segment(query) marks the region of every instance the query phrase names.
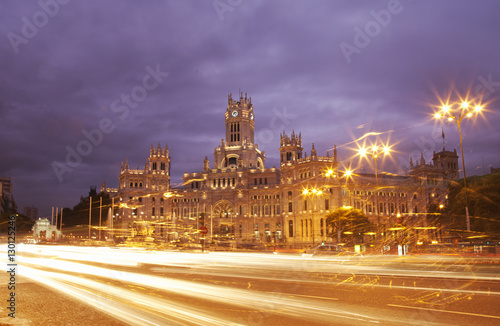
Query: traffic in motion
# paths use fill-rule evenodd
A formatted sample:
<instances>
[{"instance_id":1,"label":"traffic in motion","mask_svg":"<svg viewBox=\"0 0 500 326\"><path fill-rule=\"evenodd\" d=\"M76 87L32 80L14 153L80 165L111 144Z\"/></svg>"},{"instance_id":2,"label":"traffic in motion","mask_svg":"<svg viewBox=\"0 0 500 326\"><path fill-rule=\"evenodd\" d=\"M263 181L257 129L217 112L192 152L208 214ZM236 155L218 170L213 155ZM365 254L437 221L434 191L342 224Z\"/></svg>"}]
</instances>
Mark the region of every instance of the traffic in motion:
<instances>
[{"instance_id":1,"label":"traffic in motion","mask_svg":"<svg viewBox=\"0 0 500 326\"><path fill-rule=\"evenodd\" d=\"M116 325L371 325L500 325L500 265L495 259L454 256L311 256L295 254L254 253L248 252L214 252L208 253L157 251L133 248L86 247L24 245L18 251L19 278L42 285L49 291L59 291L60 296L78 300L91 307L97 313L104 313L116 320Z\"/></svg>"}]
</instances>

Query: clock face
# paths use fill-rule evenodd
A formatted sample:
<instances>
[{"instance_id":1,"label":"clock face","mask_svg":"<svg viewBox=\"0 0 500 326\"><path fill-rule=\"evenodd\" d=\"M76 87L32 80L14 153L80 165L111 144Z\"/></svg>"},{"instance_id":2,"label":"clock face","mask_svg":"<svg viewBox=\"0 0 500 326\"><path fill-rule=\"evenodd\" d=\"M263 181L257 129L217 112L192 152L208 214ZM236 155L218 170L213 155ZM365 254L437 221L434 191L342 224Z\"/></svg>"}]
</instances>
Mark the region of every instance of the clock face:
<instances>
[{"instance_id":1,"label":"clock face","mask_svg":"<svg viewBox=\"0 0 500 326\"><path fill-rule=\"evenodd\" d=\"M253 121L254 117L253 112L252 114L251 112L250 117Z\"/></svg>"},{"instance_id":2,"label":"clock face","mask_svg":"<svg viewBox=\"0 0 500 326\"><path fill-rule=\"evenodd\" d=\"M234 117L238 116L238 111L234 110L236 111L232 111L232 116Z\"/></svg>"}]
</instances>

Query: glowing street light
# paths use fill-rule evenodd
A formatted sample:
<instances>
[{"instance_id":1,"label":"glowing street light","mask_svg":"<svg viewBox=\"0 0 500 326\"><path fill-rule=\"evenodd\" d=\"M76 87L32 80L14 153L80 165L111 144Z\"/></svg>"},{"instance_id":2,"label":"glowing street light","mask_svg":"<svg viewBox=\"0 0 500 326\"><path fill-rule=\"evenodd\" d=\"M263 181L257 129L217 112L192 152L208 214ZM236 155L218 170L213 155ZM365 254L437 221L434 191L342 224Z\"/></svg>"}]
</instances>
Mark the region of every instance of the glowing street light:
<instances>
[{"instance_id":1,"label":"glowing street light","mask_svg":"<svg viewBox=\"0 0 500 326\"><path fill-rule=\"evenodd\" d=\"M464 118L471 118L473 115L478 114L482 111L483 107L480 103L473 105L467 100L453 103L448 103L441 106L440 110L434 114L435 119L447 118L448 121L453 121L457 123L459 134L460 145L462 160L462 166L464 182L466 217L466 221L467 231L470 231L470 222L468 206L467 191L466 179L465 164L462 141L461 124Z\"/></svg>"},{"instance_id":2,"label":"glowing street light","mask_svg":"<svg viewBox=\"0 0 500 326\"><path fill-rule=\"evenodd\" d=\"M313 188L309 190L310 189L305 188L304 190L303 188L302 195L305 196L319 196L323 195L323 191L321 189ZM314 247L315 241L315 235L314 220L314 215L312 215L313 218L310 220L312 221L311 225L311 229L313 245ZM314 204L312 201L313 207L314 209Z\"/></svg>"},{"instance_id":3,"label":"glowing street light","mask_svg":"<svg viewBox=\"0 0 500 326\"><path fill-rule=\"evenodd\" d=\"M363 147L358 150L358 155L362 157L371 157L374 161L375 168L376 186L376 203L374 212L375 212L377 219L377 238L380 234L379 229L380 220L379 222L379 214L378 191L379 188L378 183L378 172L377 159L382 155L390 155L390 147L386 145L382 146L379 146L375 144L369 149Z\"/></svg>"}]
</instances>

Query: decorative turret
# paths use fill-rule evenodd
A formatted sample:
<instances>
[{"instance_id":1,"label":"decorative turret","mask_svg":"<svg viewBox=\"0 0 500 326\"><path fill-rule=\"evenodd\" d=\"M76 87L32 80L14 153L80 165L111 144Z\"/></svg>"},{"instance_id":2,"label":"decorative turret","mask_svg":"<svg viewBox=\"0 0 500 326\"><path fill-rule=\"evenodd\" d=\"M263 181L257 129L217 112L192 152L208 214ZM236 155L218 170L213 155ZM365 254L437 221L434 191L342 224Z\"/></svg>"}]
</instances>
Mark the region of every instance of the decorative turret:
<instances>
[{"instance_id":1,"label":"decorative turret","mask_svg":"<svg viewBox=\"0 0 500 326\"><path fill-rule=\"evenodd\" d=\"M203 162L203 169L204 171L208 171L209 169L209 161L207 156L206 156Z\"/></svg>"},{"instance_id":2,"label":"decorative turret","mask_svg":"<svg viewBox=\"0 0 500 326\"><path fill-rule=\"evenodd\" d=\"M335 162L337 162L337 152L336 145L334 145L333 156L334 163Z\"/></svg>"},{"instance_id":3,"label":"decorative turret","mask_svg":"<svg viewBox=\"0 0 500 326\"><path fill-rule=\"evenodd\" d=\"M317 157L317 153L313 142L312 145L311 156L313 159Z\"/></svg>"},{"instance_id":4,"label":"decorative turret","mask_svg":"<svg viewBox=\"0 0 500 326\"><path fill-rule=\"evenodd\" d=\"M168 147L166 144L163 150L159 142L156 149L151 144L150 156L147 163L148 167L145 171L150 171L153 173L159 172L169 174L170 166L170 161Z\"/></svg>"},{"instance_id":5,"label":"decorative turret","mask_svg":"<svg viewBox=\"0 0 500 326\"><path fill-rule=\"evenodd\" d=\"M292 131L291 137L288 137L284 130L280 137L280 157L281 157L280 161L282 165L291 162L295 162L302 158L303 152L301 137L301 133L297 138L294 131Z\"/></svg>"},{"instance_id":6,"label":"decorative turret","mask_svg":"<svg viewBox=\"0 0 500 326\"><path fill-rule=\"evenodd\" d=\"M435 153L434 151L432 161L433 159L434 166L438 168L444 172L445 179L459 179L458 162L458 156L455 148L453 152L444 150L441 152Z\"/></svg>"}]
</instances>

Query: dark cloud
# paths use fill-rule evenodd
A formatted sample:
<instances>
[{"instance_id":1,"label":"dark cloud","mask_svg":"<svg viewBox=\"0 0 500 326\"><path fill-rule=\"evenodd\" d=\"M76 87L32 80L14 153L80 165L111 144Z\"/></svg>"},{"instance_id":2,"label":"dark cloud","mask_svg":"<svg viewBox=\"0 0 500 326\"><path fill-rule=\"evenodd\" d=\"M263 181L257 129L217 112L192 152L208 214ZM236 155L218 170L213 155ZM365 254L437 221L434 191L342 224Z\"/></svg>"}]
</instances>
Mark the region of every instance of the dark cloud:
<instances>
[{"instance_id":1,"label":"dark cloud","mask_svg":"<svg viewBox=\"0 0 500 326\"><path fill-rule=\"evenodd\" d=\"M431 108L453 88L464 95L469 89L471 97L481 94L489 103L485 118L464 122L464 149L468 174L480 174L500 165L498 97L500 90L498 19L500 4L496 1L402 1L397 13L371 37L369 43L351 56L349 64L340 47L341 43L355 45L356 27L365 30L391 1L250 1L244 1L222 15L222 21L210 1L153 1L142 3L131 1L73 1L63 5L29 37L23 36L23 24L43 14L39 2L1 2L0 7L0 34L4 36L0 44L0 175L12 177L15 197L20 207L33 204L41 208L41 214L47 215L51 206L71 206L92 186L103 182L116 187L121 163L128 159L131 166L143 166L151 145L168 144L171 152L173 183L179 183L183 172L200 171L205 155L213 161L213 150L224 136L224 113L228 92L236 96L239 89L251 96L256 112L256 136L260 148L267 153L267 166L278 165L279 134L282 130L302 132L305 151L310 152L313 141L320 154L338 145L340 159L353 161L353 140L368 132L383 132L379 139L393 143L396 151L393 162L385 161L384 170L401 173L410 158L424 153L428 161L433 151L442 149L441 129L445 129L447 149L459 148L457 125L434 123ZM82 131L96 130L104 119L110 119L114 128L88 156L59 182L50 164L65 161L68 147L75 148L85 137ZM170 74L125 117L111 110L112 103L141 83L148 70L157 67ZM10 42L11 32L26 39L14 49ZM40 3L57 3L49 0Z\"/></svg>"}]
</instances>

